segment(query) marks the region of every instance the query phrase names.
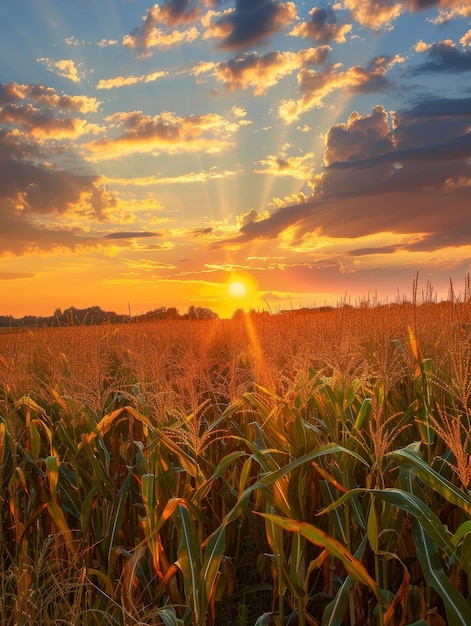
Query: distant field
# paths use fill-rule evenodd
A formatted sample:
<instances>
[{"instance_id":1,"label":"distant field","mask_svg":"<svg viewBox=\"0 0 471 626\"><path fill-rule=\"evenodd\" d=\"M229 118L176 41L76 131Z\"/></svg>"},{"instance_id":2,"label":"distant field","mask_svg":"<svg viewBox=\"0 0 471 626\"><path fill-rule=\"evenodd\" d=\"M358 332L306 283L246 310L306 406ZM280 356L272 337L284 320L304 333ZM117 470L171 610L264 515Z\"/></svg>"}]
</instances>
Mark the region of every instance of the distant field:
<instances>
[{"instance_id":1,"label":"distant field","mask_svg":"<svg viewBox=\"0 0 471 626\"><path fill-rule=\"evenodd\" d=\"M469 597L471 568L471 305L460 302L404 304L396 305L239 316L231 320L182 320L0 332L0 493L2 557L0 568L0 622L4 624L180 624L188 625L377 624L382 625L471 624Z\"/></svg>"}]
</instances>

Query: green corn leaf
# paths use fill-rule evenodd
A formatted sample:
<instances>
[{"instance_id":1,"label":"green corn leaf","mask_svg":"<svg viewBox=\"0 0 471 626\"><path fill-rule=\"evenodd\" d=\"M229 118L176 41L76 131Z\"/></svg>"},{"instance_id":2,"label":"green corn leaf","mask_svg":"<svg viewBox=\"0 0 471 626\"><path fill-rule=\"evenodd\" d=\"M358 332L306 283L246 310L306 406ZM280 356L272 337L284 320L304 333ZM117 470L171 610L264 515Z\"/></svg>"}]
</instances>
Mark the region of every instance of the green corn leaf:
<instances>
[{"instance_id":1,"label":"green corn leaf","mask_svg":"<svg viewBox=\"0 0 471 626\"><path fill-rule=\"evenodd\" d=\"M142 501L145 508L147 517L152 517L154 512L155 504L155 478L154 474L144 474L142 477L141 489Z\"/></svg>"},{"instance_id":2,"label":"green corn leaf","mask_svg":"<svg viewBox=\"0 0 471 626\"><path fill-rule=\"evenodd\" d=\"M125 479L118 493L113 501L112 513L109 522L107 536L105 542L105 546L108 552L108 563L111 563L111 552L115 545L115 539L123 523L125 512L125 507L128 500L131 474L128 474Z\"/></svg>"},{"instance_id":3,"label":"green corn leaf","mask_svg":"<svg viewBox=\"0 0 471 626\"><path fill-rule=\"evenodd\" d=\"M99 494L109 498L109 499L113 499L115 492L115 488L109 474L103 466L102 462L97 457L92 447L87 434L83 434L82 439L83 449L92 467L92 482L96 487Z\"/></svg>"},{"instance_id":4,"label":"green corn leaf","mask_svg":"<svg viewBox=\"0 0 471 626\"><path fill-rule=\"evenodd\" d=\"M368 418L371 411L372 403L372 398L365 398L363 401L359 411L358 412L355 422L354 427L357 431L363 428L365 420Z\"/></svg>"},{"instance_id":5,"label":"green corn leaf","mask_svg":"<svg viewBox=\"0 0 471 626\"><path fill-rule=\"evenodd\" d=\"M471 608L458 590L444 572L438 548L421 525L416 521L413 526L412 534L417 551L417 555L427 584L437 592L443 601L445 606L448 626L469 626L471 623Z\"/></svg>"},{"instance_id":6,"label":"green corn leaf","mask_svg":"<svg viewBox=\"0 0 471 626\"><path fill-rule=\"evenodd\" d=\"M195 623L199 624L204 615L204 607L201 607L199 595L199 575L202 565L202 549L200 544L196 527L186 506L179 502L177 509L178 514L177 519L179 534L178 558L177 563L183 574L186 599L193 612Z\"/></svg>"},{"instance_id":7,"label":"green corn leaf","mask_svg":"<svg viewBox=\"0 0 471 626\"><path fill-rule=\"evenodd\" d=\"M378 552L379 543L378 536L378 524L377 513L375 507L374 500L373 500L369 509L367 527L367 535L371 548L374 552Z\"/></svg>"},{"instance_id":8,"label":"green corn leaf","mask_svg":"<svg viewBox=\"0 0 471 626\"><path fill-rule=\"evenodd\" d=\"M436 514L418 497L413 494L397 489L386 489L382 490L370 490L374 496L413 515L419 523L427 532L434 541L445 549L449 556L453 555L454 549L450 535Z\"/></svg>"},{"instance_id":9,"label":"green corn leaf","mask_svg":"<svg viewBox=\"0 0 471 626\"><path fill-rule=\"evenodd\" d=\"M418 476L422 481L448 501L458 506L471 516L471 501L468 495L459 489L440 474L433 469L425 462L420 453L420 442L415 442L400 450L389 453L388 456L390 458L400 466L408 469Z\"/></svg>"},{"instance_id":10,"label":"green corn leaf","mask_svg":"<svg viewBox=\"0 0 471 626\"><path fill-rule=\"evenodd\" d=\"M216 585L215 585L222 557L223 557L226 545L226 539L225 526L223 524L211 534L207 541L205 549L203 562L199 584L205 586L205 598L209 601L213 595Z\"/></svg>"},{"instance_id":11,"label":"green corn leaf","mask_svg":"<svg viewBox=\"0 0 471 626\"><path fill-rule=\"evenodd\" d=\"M366 461L358 454L334 443L330 443L318 449L300 457L283 467L262 477L254 486L261 487L270 485L291 473L295 469L320 457L332 454L341 453L345 453L355 458L363 464L368 465Z\"/></svg>"},{"instance_id":12,"label":"green corn leaf","mask_svg":"<svg viewBox=\"0 0 471 626\"><path fill-rule=\"evenodd\" d=\"M337 592L334 599L326 606L322 618L322 626L341 626L348 606L349 592L355 582L355 577L348 575ZM358 548L354 553L354 557L359 560L363 557L367 544L367 536L364 536Z\"/></svg>"},{"instance_id":13,"label":"green corn leaf","mask_svg":"<svg viewBox=\"0 0 471 626\"><path fill-rule=\"evenodd\" d=\"M471 533L471 521L469 520L464 522L463 522L456 531L453 536L451 540L453 545L457 546L460 541L466 534Z\"/></svg>"},{"instance_id":14,"label":"green corn leaf","mask_svg":"<svg viewBox=\"0 0 471 626\"><path fill-rule=\"evenodd\" d=\"M298 532L308 540L316 545L326 548L330 554L340 560L348 573L357 581L369 587L379 601L380 599L379 587L375 581L368 573L363 564L349 552L347 548L320 529L306 522L300 522L295 520L282 517L277 515L258 513L288 531L293 532Z\"/></svg>"}]
</instances>

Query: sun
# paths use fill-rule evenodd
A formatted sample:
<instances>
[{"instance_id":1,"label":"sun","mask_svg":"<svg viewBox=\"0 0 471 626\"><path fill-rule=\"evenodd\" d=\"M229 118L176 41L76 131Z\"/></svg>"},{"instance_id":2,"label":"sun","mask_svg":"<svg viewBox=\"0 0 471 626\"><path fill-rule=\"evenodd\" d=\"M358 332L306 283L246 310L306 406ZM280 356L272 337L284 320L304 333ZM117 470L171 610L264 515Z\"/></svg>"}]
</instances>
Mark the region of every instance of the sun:
<instances>
[{"instance_id":1,"label":"sun","mask_svg":"<svg viewBox=\"0 0 471 626\"><path fill-rule=\"evenodd\" d=\"M238 298L242 298L246 296L247 294L247 288L245 284L239 281L232 281L234 282L229 283L229 292L233 297Z\"/></svg>"}]
</instances>

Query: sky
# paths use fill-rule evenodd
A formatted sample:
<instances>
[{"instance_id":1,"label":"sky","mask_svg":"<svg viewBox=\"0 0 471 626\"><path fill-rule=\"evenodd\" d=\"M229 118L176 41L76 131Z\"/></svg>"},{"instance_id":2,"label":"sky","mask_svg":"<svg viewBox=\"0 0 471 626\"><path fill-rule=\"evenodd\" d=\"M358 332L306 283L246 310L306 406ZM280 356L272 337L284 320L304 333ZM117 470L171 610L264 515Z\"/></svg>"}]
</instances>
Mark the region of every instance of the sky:
<instances>
[{"instance_id":1,"label":"sky","mask_svg":"<svg viewBox=\"0 0 471 626\"><path fill-rule=\"evenodd\" d=\"M52 315L57 308L99 306L106 310L136 314L164 306L186 312L189 306L206 307L227 318L237 309L271 310L366 302L383 303L411 297L417 276L419 294L431 285L438 298L446 298L451 283L459 296L470 270L471 244L471 2L455 0L340 0L336 3L273 0L110 0L18 0L0 3L0 315Z\"/></svg>"}]
</instances>

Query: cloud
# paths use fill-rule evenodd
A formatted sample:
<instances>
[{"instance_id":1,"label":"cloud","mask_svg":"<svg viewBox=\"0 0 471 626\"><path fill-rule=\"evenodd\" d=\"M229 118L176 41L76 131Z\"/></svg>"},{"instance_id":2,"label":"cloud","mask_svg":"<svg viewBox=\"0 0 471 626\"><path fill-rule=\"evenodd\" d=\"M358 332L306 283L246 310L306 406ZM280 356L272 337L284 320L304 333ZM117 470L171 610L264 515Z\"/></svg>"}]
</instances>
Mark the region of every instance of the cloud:
<instances>
[{"instance_id":1,"label":"cloud","mask_svg":"<svg viewBox=\"0 0 471 626\"><path fill-rule=\"evenodd\" d=\"M140 111L114 114L105 119L112 131L115 130L119 133L115 139L102 138L82 145L86 158L90 160L112 159L135 153L145 153L154 154L162 152L170 154L200 152L217 153L231 146L231 137L245 123L238 109L225 116L213 113L181 117L168 111L154 116L145 115Z\"/></svg>"},{"instance_id":2,"label":"cloud","mask_svg":"<svg viewBox=\"0 0 471 626\"><path fill-rule=\"evenodd\" d=\"M72 114L95 111L99 103L94 99L77 96L58 95L53 89L38 85L31 86L14 83L0 84L0 221L2 225L0 236L0 249L3 254L22 254L63 249L76 249L97 245L80 224L86 224L89 220L106 221L108 211L113 210L117 201L100 183L99 177L90 173L77 173L68 167L61 166L59 162L64 158L65 145L56 144L58 140L74 140L85 134L98 132L99 128Z\"/></svg>"},{"instance_id":3,"label":"cloud","mask_svg":"<svg viewBox=\"0 0 471 626\"><path fill-rule=\"evenodd\" d=\"M338 24L335 11L330 7L313 7L309 13L311 19L296 26L289 34L290 35L310 39L318 43L328 43L332 41L339 43L345 43L346 39L346 35L352 30L352 24Z\"/></svg>"},{"instance_id":4,"label":"cloud","mask_svg":"<svg viewBox=\"0 0 471 626\"><path fill-rule=\"evenodd\" d=\"M90 123L79 117L69 115L73 113L86 113L96 111L100 103L95 99L79 96L58 95L53 89L38 85L22 85L15 83L0 84L0 123L6 128L10 128L12 132L23 135L23 139L36 141L75 139L87 134L98 134L101 130L98 125Z\"/></svg>"},{"instance_id":5,"label":"cloud","mask_svg":"<svg viewBox=\"0 0 471 626\"><path fill-rule=\"evenodd\" d=\"M97 84L97 89L109 89L135 85L139 83L149 83L168 76L168 72L164 71L158 71L152 73L136 76L130 75L125 77L123 76L119 76L107 79L100 79Z\"/></svg>"},{"instance_id":6,"label":"cloud","mask_svg":"<svg viewBox=\"0 0 471 626\"><path fill-rule=\"evenodd\" d=\"M163 4L160 11L160 18L166 25L170 26L182 23L187 23L195 20L200 15L200 11L197 0L166 0Z\"/></svg>"},{"instance_id":7,"label":"cloud","mask_svg":"<svg viewBox=\"0 0 471 626\"><path fill-rule=\"evenodd\" d=\"M398 251L403 246L393 245L389 245L387 246L364 248L348 251L347 254L350 256L364 256L380 254L392 254Z\"/></svg>"},{"instance_id":8,"label":"cloud","mask_svg":"<svg viewBox=\"0 0 471 626\"><path fill-rule=\"evenodd\" d=\"M349 240L387 232L407 235L407 240L397 250L431 251L448 246L471 245L471 223L469 219L471 191L471 99L438 99L419 102L413 107L389 114L379 105L367 117L353 112L346 123L333 125L327 134L324 157L325 169L310 178L316 193L303 202L280 207L265 219L248 222L241 226L239 237L230 239L228 243L240 245L254 239L277 239L280 251L286 246L295 249L302 246L303 238L324 237ZM388 245L381 253L381 248L357 247L358 255L392 253L392 249Z\"/></svg>"},{"instance_id":9,"label":"cloud","mask_svg":"<svg viewBox=\"0 0 471 626\"><path fill-rule=\"evenodd\" d=\"M3 208L7 215L27 216L32 214L43 215L57 215L77 212L83 216L92 215L100 217L104 208L111 202L104 189L99 187L99 177L94 175L76 174L53 165L38 161L37 156L41 155L39 148L24 145L17 136L4 130L0 130L1 145L0 150L0 197Z\"/></svg>"},{"instance_id":10,"label":"cloud","mask_svg":"<svg viewBox=\"0 0 471 626\"><path fill-rule=\"evenodd\" d=\"M424 10L429 10L435 8L439 10L458 8L463 6L463 0L363 0L359 3L358 0L343 0L343 6L350 11L352 18L360 23L361 26L371 28L377 30L383 28L392 28L392 24L400 15L406 11L417 12Z\"/></svg>"},{"instance_id":11,"label":"cloud","mask_svg":"<svg viewBox=\"0 0 471 626\"><path fill-rule=\"evenodd\" d=\"M124 46L134 49L143 53L153 48L164 49L186 42L191 42L200 37L199 31L193 26L185 30L178 30L174 29L166 31L158 27L159 23L170 29L174 26L194 20L199 13L196 3L191 0L168 0L162 7L157 3L148 9L143 19L143 23L129 34L125 35L122 42Z\"/></svg>"},{"instance_id":12,"label":"cloud","mask_svg":"<svg viewBox=\"0 0 471 626\"><path fill-rule=\"evenodd\" d=\"M236 0L235 8L227 10L220 14L210 11L203 23L206 27L205 38L213 37L219 39L221 48L231 50L241 50L257 45L288 26L298 17L294 2L281 2L277 0Z\"/></svg>"},{"instance_id":13,"label":"cloud","mask_svg":"<svg viewBox=\"0 0 471 626\"><path fill-rule=\"evenodd\" d=\"M463 4L461 4L453 8L449 11L444 10L446 9L441 10L436 18L428 20L432 23L436 25L442 25L446 24L452 20L455 19L465 18L471 16L471 6L467 6Z\"/></svg>"},{"instance_id":14,"label":"cloud","mask_svg":"<svg viewBox=\"0 0 471 626\"><path fill-rule=\"evenodd\" d=\"M419 75L426 72L449 73L458 73L471 71L471 50L467 51L460 51L451 40L445 40L438 43L431 44L427 44L421 41L416 46L416 51L425 55L428 59L418 67L414 73Z\"/></svg>"},{"instance_id":15,"label":"cloud","mask_svg":"<svg viewBox=\"0 0 471 626\"><path fill-rule=\"evenodd\" d=\"M152 232L120 231L118 232L114 232L104 236L104 239L128 239L147 238L151 238L160 237L163 235L160 233Z\"/></svg>"},{"instance_id":16,"label":"cloud","mask_svg":"<svg viewBox=\"0 0 471 626\"><path fill-rule=\"evenodd\" d=\"M255 95L265 95L267 89L275 85L285 76L301 68L316 65L322 65L331 49L328 45L320 47L301 50L295 53L288 51L284 52L274 51L260 56L255 52L242 54L225 62L215 63L202 62L193 68L192 72L196 77L208 73L217 78L228 92L253 88Z\"/></svg>"},{"instance_id":17,"label":"cloud","mask_svg":"<svg viewBox=\"0 0 471 626\"><path fill-rule=\"evenodd\" d=\"M173 177L165 176L134 177L130 178L106 177L102 177L103 182L116 185L127 186L135 186L140 187L160 185L176 185L198 183L202 183L211 180L225 179L238 173L230 170L218 171L215 167L208 171L203 170L196 172L190 172Z\"/></svg>"},{"instance_id":18,"label":"cloud","mask_svg":"<svg viewBox=\"0 0 471 626\"><path fill-rule=\"evenodd\" d=\"M21 272L0 272L0 281L3 280L21 280L35 277L35 273Z\"/></svg>"},{"instance_id":19,"label":"cloud","mask_svg":"<svg viewBox=\"0 0 471 626\"><path fill-rule=\"evenodd\" d=\"M395 64L403 62L403 58L397 55L394 57L378 56L371 61L366 68L357 65L351 67L346 70L342 70L339 64L331 66L325 72L302 68L298 75L298 87L301 97L297 100L283 100L278 107L278 116L289 124L299 119L299 117L313 108L323 106L325 98L334 92L339 90L351 93L384 91L391 86L385 75Z\"/></svg>"},{"instance_id":20,"label":"cloud","mask_svg":"<svg viewBox=\"0 0 471 626\"><path fill-rule=\"evenodd\" d=\"M67 59L58 60L56 61L48 57L44 57L42 58L38 58L37 61L45 64L48 70L63 78L65 78L74 82L79 82L86 75L80 71L73 60Z\"/></svg>"},{"instance_id":21,"label":"cloud","mask_svg":"<svg viewBox=\"0 0 471 626\"><path fill-rule=\"evenodd\" d=\"M250 224L259 221L268 215L262 214L254 209L252 208L247 212L237 216L237 224L240 229L248 224Z\"/></svg>"},{"instance_id":22,"label":"cloud","mask_svg":"<svg viewBox=\"0 0 471 626\"><path fill-rule=\"evenodd\" d=\"M347 122L333 125L329 130L326 137L326 146L324 154L324 162L326 166L338 163L358 162L359 159L370 158L376 158L393 148L393 138L390 131L388 116L384 108L379 105L373 108L371 115L363 116L356 112L352 113Z\"/></svg>"},{"instance_id":23,"label":"cloud","mask_svg":"<svg viewBox=\"0 0 471 626\"><path fill-rule=\"evenodd\" d=\"M53 88L38 84L36 85L27 85L14 82L8 83L0 83L0 106L22 101L29 101L41 106L50 107L66 111L74 111L82 113L88 113L97 112L101 102L95 98L81 95L72 96L65 94L59 95Z\"/></svg>"},{"instance_id":24,"label":"cloud","mask_svg":"<svg viewBox=\"0 0 471 626\"><path fill-rule=\"evenodd\" d=\"M119 43L119 41L115 39L110 39L102 38L97 44L98 47L103 48L111 46L117 46Z\"/></svg>"},{"instance_id":25,"label":"cloud","mask_svg":"<svg viewBox=\"0 0 471 626\"><path fill-rule=\"evenodd\" d=\"M32 138L37 139L53 139L57 140L66 139L74 139L87 134L97 134L100 130L97 125L91 124L80 118L58 117L49 111L39 109L29 104L22 106L12 104L8 105L0 106L0 123L21 128L27 131L28 135Z\"/></svg>"},{"instance_id":26,"label":"cloud","mask_svg":"<svg viewBox=\"0 0 471 626\"><path fill-rule=\"evenodd\" d=\"M269 155L264 159L260 160L261 168L254 169L254 173L259 174L269 174L275 176L288 176L300 180L307 180L310 176L312 172L314 153L309 152L301 156L287 156L287 150L283 150L277 155Z\"/></svg>"}]
</instances>

